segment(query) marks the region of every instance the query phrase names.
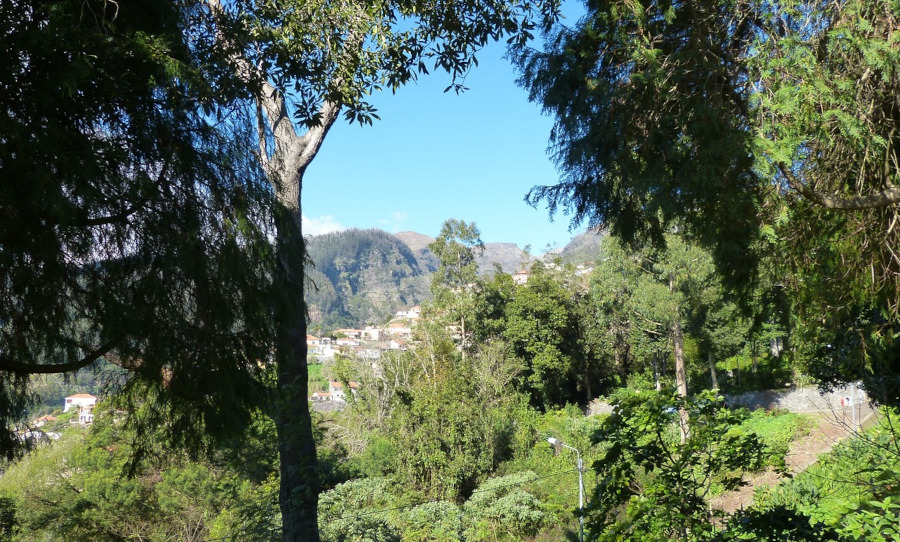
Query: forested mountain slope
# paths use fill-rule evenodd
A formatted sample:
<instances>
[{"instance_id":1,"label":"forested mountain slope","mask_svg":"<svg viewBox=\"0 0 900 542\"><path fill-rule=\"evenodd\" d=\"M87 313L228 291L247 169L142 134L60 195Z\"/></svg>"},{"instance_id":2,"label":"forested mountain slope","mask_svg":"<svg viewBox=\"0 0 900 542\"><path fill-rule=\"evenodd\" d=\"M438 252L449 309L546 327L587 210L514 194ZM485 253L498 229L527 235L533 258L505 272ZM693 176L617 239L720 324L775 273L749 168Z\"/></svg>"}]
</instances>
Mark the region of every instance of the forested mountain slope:
<instances>
[{"instance_id":1,"label":"forested mountain slope","mask_svg":"<svg viewBox=\"0 0 900 542\"><path fill-rule=\"evenodd\" d=\"M402 232L393 235L378 229L352 229L306 238L310 263L306 288L306 297L309 307L311 325L325 330L348 326L354 327L383 323L398 310L419 304L431 297L430 287L431 275L437 268L438 260L427 247L435 238L413 232ZM497 263L504 272L512 274L531 265L538 257L527 253L513 243L486 243L484 252L477 258L480 275L491 275ZM565 263L593 262L599 252L599 235L590 232L576 237L559 254Z\"/></svg>"},{"instance_id":2,"label":"forested mountain slope","mask_svg":"<svg viewBox=\"0 0 900 542\"><path fill-rule=\"evenodd\" d=\"M353 229L307 238L308 255L311 262L308 275L310 279L306 286L306 296L309 306L311 323L328 328L384 322L399 308L418 304L428 296L430 275L433 269L422 265L409 247L395 236L376 229L366 230Z\"/></svg>"}]
</instances>

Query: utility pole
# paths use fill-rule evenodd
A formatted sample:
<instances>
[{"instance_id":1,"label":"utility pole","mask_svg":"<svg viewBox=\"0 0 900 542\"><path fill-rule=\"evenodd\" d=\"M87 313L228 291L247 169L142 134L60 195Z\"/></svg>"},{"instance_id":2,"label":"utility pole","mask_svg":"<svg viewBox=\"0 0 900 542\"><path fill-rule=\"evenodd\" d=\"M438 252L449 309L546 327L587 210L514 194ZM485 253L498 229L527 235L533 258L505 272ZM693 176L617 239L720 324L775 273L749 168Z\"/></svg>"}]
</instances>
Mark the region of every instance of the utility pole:
<instances>
[{"instance_id":1,"label":"utility pole","mask_svg":"<svg viewBox=\"0 0 900 542\"><path fill-rule=\"evenodd\" d=\"M583 478L584 468L582 456L577 448L568 445L550 436L547 440L552 446L560 446L575 451L577 458L577 469L579 476L578 480L579 498L579 542L584 542L584 489Z\"/></svg>"}]
</instances>

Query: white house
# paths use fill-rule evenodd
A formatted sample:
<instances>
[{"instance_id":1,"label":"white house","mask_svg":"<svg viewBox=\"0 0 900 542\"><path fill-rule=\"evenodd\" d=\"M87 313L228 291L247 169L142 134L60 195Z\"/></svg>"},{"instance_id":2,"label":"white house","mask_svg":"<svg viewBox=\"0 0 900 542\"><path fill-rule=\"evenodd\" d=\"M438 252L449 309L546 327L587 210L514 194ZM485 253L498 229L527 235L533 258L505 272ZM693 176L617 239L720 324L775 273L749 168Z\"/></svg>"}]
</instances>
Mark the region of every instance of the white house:
<instances>
[{"instance_id":1,"label":"white house","mask_svg":"<svg viewBox=\"0 0 900 542\"><path fill-rule=\"evenodd\" d=\"M399 336L400 337L407 338L411 336L412 331L410 326L402 322L390 322L388 330L390 336L395 337Z\"/></svg>"},{"instance_id":2,"label":"white house","mask_svg":"<svg viewBox=\"0 0 900 542\"><path fill-rule=\"evenodd\" d=\"M371 326L367 326L362 332L362 338L366 340L373 341L379 341L381 333L381 329Z\"/></svg>"},{"instance_id":3,"label":"white house","mask_svg":"<svg viewBox=\"0 0 900 542\"><path fill-rule=\"evenodd\" d=\"M64 408L63 412L67 412L74 407L93 409L96 405L97 401L97 397L89 394L75 394L65 398Z\"/></svg>"},{"instance_id":4,"label":"white house","mask_svg":"<svg viewBox=\"0 0 900 542\"><path fill-rule=\"evenodd\" d=\"M395 313L394 319L410 319L415 320L420 318L421 312L421 306L415 306L407 310L400 310Z\"/></svg>"},{"instance_id":5,"label":"white house","mask_svg":"<svg viewBox=\"0 0 900 542\"><path fill-rule=\"evenodd\" d=\"M89 425L93 423L94 417L93 412L92 414L93 407L82 407L79 412L79 417L78 422L83 425Z\"/></svg>"},{"instance_id":6,"label":"white house","mask_svg":"<svg viewBox=\"0 0 900 542\"><path fill-rule=\"evenodd\" d=\"M529 274L528 270L520 270L516 274L512 276L513 282L518 285L523 285L528 282Z\"/></svg>"},{"instance_id":7,"label":"white house","mask_svg":"<svg viewBox=\"0 0 900 542\"><path fill-rule=\"evenodd\" d=\"M342 335L346 337L351 339L355 339L359 340L362 336L362 330L350 328L341 328L343 329L338 329L333 332L337 335Z\"/></svg>"},{"instance_id":8,"label":"white house","mask_svg":"<svg viewBox=\"0 0 900 542\"><path fill-rule=\"evenodd\" d=\"M346 400L344 387L342 382L338 381L329 381L329 391L333 401L344 401ZM349 384L351 391L354 395L357 393L360 383L351 381Z\"/></svg>"},{"instance_id":9,"label":"white house","mask_svg":"<svg viewBox=\"0 0 900 542\"><path fill-rule=\"evenodd\" d=\"M330 401L332 398L331 393L327 392L317 391L310 396L310 400L314 402Z\"/></svg>"},{"instance_id":10,"label":"white house","mask_svg":"<svg viewBox=\"0 0 900 542\"><path fill-rule=\"evenodd\" d=\"M310 354L319 353L322 343L320 338L308 334L306 338L307 347Z\"/></svg>"}]
</instances>

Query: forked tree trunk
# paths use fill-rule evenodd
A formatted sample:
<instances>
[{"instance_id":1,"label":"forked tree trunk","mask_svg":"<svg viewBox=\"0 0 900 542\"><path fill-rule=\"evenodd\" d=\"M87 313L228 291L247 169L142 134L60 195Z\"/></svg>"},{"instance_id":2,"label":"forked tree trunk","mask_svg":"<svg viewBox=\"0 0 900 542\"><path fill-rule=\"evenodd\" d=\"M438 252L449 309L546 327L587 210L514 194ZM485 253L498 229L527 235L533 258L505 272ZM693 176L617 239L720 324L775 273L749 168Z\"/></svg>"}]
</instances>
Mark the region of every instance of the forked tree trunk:
<instances>
[{"instance_id":1,"label":"forked tree trunk","mask_svg":"<svg viewBox=\"0 0 900 542\"><path fill-rule=\"evenodd\" d=\"M276 308L277 341L276 348L277 381L276 388L275 418L278 441L280 473L279 501L281 510L284 542L315 542L319 540L317 507L320 486L317 474L317 458L308 403L307 328L304 294L305 274L304 270L305 250L302 234L301 194L303 174L317 153L327 132L336 120L340 106L326 101L320 111L321 124L310 129L301 137L297 135L282 95L267 83L258 97L260 129L259 158L275 190L277 202L276 222L276 243L278 254L277 287L284 294ZM267 122L274 141L274 149L268 148L263 122Z\"/></svg>"},{"instance_id":2,"label":"forked tree trunk","mask_svg":"<svg viewBox=\"0 0 900 542\"><path fill-rule=\"evenodd\" d=\"M316 452L308 401L307 349L306 340L307 325L304 292L305 275L304 271L305 251L302 234L301 191L303 174L317 153L326 134L337 118L341 106L327 101L321 106L319 126L312 127L302 137L297 135L284 95L265 80L256 96L259 145L256 155L274 190L276 197L275 221L276 233L277 268L274 272L274 281L279 293L273 303L276 331L275 358L277 379L274 412L279 454L280 483L279 502L282 519L282 537L284 542L319 542L317 509L319 488ZM245 58L237 54L231 57L237 75L250 83L257 69ZM213 16L224 15L220 0L205 0ZM270 135L275 147L270 148Z\"/></svg>"},{"instance_id":3,"label":"forked tree trunk","mask_svg":"<svg viewBox=\"0 0 900 542\"><path fill-rule=\"evenodd\" d=\"M676 317L673 323L673 339L675 363L676 385L678 395L682 397L686 397L687 393L686 370L685 366L683 342L683 333L680 318L677 317L678 313L676 308ZM688 420L688 412L682 408L679 413L681 418L680 423L681 442L684 443L689 435Z\"/></svg>"}]
</instances>

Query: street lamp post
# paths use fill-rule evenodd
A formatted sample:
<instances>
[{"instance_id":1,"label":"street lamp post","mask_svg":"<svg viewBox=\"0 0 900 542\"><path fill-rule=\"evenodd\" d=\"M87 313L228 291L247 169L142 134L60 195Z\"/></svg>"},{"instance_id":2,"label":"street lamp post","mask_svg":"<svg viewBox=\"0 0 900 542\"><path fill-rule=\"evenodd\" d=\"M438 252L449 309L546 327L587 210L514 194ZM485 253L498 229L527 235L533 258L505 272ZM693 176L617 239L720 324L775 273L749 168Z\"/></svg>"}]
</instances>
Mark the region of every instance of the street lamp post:
<instances>
[{"instance_id":1,"label":"street lamp post","mask_svg":"<svg viewBox=\"0 0 900 542\"><path fill-rule=\"evenodd\" d=\"M579 542L584 542L584 518L583 514L584 504L584 491L583 476L584 470L583 461L580 452L577 448L570 446L553 437L549 437L547 440L552 446L560 446L575 451L577 458L577 467L579 478L578 482L579 490Z\"/></svg>"}]
</instances>

